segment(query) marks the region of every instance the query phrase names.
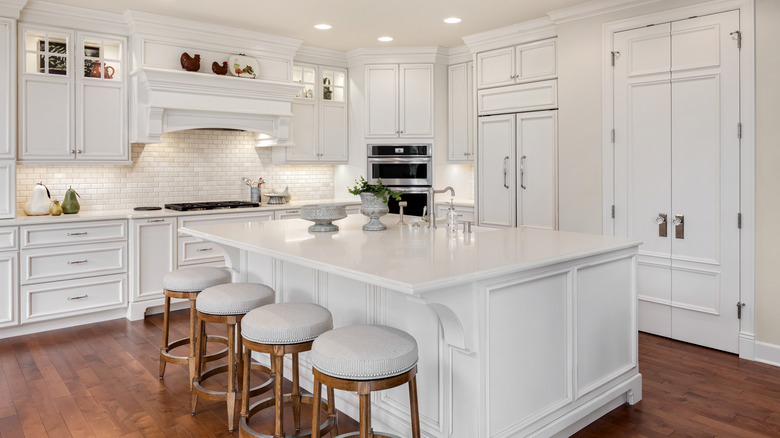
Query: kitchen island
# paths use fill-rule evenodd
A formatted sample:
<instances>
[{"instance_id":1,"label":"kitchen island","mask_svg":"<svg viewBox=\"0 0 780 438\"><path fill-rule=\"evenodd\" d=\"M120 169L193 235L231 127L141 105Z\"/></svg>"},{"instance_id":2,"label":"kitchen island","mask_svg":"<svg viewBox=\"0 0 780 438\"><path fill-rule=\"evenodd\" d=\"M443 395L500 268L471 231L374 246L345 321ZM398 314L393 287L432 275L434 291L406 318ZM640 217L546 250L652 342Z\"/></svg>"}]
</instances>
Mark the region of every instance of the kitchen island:
<instances>
[{"instance_id":1,"label":"kitchen island","mask_svg":"<svg viewBox=\"0 0 780 438\"><path fill-rule=\"evenodd\" d=\"M311 233L306 230L311 223L300 219L180 228L183 233L220 244L237 280L261 282L275 287L278 301L304 301L320 303L333 313L335 327L356 324L385 324L407 331L415 337L419 345L418 386L423 437L455 437L567 436L622 403L634 404L641 399L641 379L637 363L636 258L638 241L593 235L527 228L475 231L466 236L462 231L395 225L399 218L391 214L382 218L389 230L369 233L360 228L368 219L356 214L337 222L339 232ZM391 429L402 436L410 436L407 388L401 387L375 395L373 410L376 430ZM353 394L337 393L337 408L356 419L358 399ZM310 361L301 357L303 387L311 387Z\"/></svg>"}]
</instances>

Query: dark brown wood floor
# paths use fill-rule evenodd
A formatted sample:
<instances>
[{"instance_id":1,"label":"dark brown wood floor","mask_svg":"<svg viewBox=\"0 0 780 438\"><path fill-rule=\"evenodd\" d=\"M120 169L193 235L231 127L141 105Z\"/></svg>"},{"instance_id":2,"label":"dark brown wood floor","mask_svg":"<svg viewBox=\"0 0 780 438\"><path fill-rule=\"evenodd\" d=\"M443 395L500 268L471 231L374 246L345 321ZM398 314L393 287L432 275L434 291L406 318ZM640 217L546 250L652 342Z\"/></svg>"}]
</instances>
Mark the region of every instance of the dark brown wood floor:
<instances>
[{"instance_id":1,"label":"dark brown wood floor","mask_svg":"<svg viewBox=\"0 0 780 438\"><path fill-rule=\"evenodd\" d=\"M185 366L169 364L164 380L157 379L162 316L156 315L134 323L122 319L51 332L0 340L0 437L212 437L239 436L227 432L225 405L221 402L201 401L197 414L191 415ZM623 405L578 433L576 437L780 437L780 368L742 360L736 356L640 333L640 371L643 375L643 400L635 406ZM172 338L183 337L187 329L187 312L173 313ZM271 412L253 418L253 424L267 434ZM356 423L342 414L339 425L341 432L358 430Z\"/></svg>"}]
</instances>

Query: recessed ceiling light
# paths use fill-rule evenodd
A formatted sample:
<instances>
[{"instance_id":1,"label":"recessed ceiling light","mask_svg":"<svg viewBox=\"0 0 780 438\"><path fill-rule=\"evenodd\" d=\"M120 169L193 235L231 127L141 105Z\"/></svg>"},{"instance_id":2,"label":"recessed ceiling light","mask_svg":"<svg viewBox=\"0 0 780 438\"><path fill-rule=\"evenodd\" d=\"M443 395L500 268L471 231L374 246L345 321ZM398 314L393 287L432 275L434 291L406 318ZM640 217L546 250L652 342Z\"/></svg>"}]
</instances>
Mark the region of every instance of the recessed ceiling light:
<instances>
[{"instance_id":1,"label":"recessed ceiling light","mask_svg":"<svg viewBox=\"0 0 780 438\"><path fill-rule=\"evenodd\" d=\"M384 42L388 42L393 41L393 38L389 36L383 36L378 38L378 41Z\"/></svg>"},{"instance_id":2,"label":"recessed ceiling light","mask_svg":"<svg viewBox=\"0 0 780 438\"><path fill-rule=\"evenodd\" d=\"M316 29L323 30L327 30L332 28L332 26L328 24L318 24L314 26Z\"/></svg>"},{"instance_id":3,"label":"recessed ceiling light","mask_svg":"<svg viewBox=\"0 0 780 438\"><path fill-rule=\"evenodd\" d=\"M460 18L456 17L450 17L445 19L444 18L444 22L449 24L453 24L460 23L462 20Z\"/></svg>"}]
</instances>

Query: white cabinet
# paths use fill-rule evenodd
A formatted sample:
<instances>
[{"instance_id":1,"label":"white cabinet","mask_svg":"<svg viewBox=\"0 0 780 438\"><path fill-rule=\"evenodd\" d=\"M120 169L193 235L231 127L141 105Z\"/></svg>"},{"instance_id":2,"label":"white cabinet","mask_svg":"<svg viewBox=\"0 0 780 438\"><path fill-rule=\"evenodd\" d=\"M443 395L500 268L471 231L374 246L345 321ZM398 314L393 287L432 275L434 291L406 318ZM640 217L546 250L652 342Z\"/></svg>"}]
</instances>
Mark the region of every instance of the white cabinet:
<instances>
[{"instance_id":1,"label":"white cabinet","mask_svg":"<svg viewBox=\"0 0 780 438\"><path fill-rule=\"evenodd\" d=\"M175 217L167 218L154 218L134 219L130 221L130 254L132 266L130 283L131 291L130 298L132 302L163 298L162 282L163 276L176 268L177 255L176 232L177 221Z\"/></svg>"},{"instance_id":2,"label":"white cabinet","mask_svg":"<svg viewBox=\"0 0 780 438\"><path fill-rule=\"evenodd\" d=\"M19 128L19 159L23 161L56 161L129 162L129 144L127 139L126 86L124 60L126 41L123 37L52 28L44 29L24 24L20 25L19 61Z\"/></svg>"},{"instance_id":3,"label":"white cabinet","mask_svg":"<svg viewBox=\"0 0 780 438\"><path fill-rule=\"evenodd\" d=\"M195 237L178 233L178 267L206 264L217 266L225 266L224 252L220 246L211 242L205 242ZM242 222L265 221L274 219L274 211L257 212L188 216L179 216L178 221L178 228L184 227L214 224L224 224Z\"/></svg>"},{"instance_id":4,"label":"white cabinet","mask_svg":"<svg viewBox=\"0 0 780 438\"><path fill-rule=\"evenodd\" d=\"M18 231L17 227L2 227L0 230L0 327L12 326L18 324L18 283L17 279L18 267L17 237Z\"/></svg>"},{"instance_id":5,"label":"white cabinet","mask_svg":"<svg viewBox=\"0 0 780 438\"><path fill-rule=\"evenodd\" d=\"M274 213L274 219L277 220L287 219L300 218L301 216L299 209L288 209L286 210L276 210Z\"/></svg>"},{"instance_id":6,"label":"white cabinet","mask_svg":"<svg viewBox=\"0 0 780 438\"><path fill-rule=\"evenodd\" d=\"M432 138L434 134L434 64L380 64L378 65L367 65L365 71L365 109L366 115L365 138Z\"/></svg>"},{"instance_id":7,"label":"white cabinet","mask_svg":"<svg viewBox=\"0 0 780 438\"><path fill-rule=\"evenodd\" d=\"M553 229L557 228L557 111L542 111L529 113L499 115L480 117L478 121L479 137L478 178L478 225L503 227L528 226Z\"/></svg>"},{"instance_id":8,"label":"white cabinet","mask_svg":"<svg viewBox=\"0 0 780 438\"><path fill-rule=\"evenodd\" d=\"M295 64L293 71L293 80L302 84L303 88L292 104L293 114L293 136L295 147L285 147L285 162L346 162L348 158L347 103L347 71L339 68L305 64Z\"/></svg>"},{"instance_id":9,"label":"white cabinet","mask_svg":"<svg viewBox=\"0 0 780 438\"><path fill-rule=\"evenodd\" d=\"M450 161L473 161L474 156L473 137L474 116L473 103L474 99L473 86L473 61L449 66L448 71L448 157Z\"/></svg>"},{"instance_id":10,"label":"white cabinet","mask_svg":"<svg viewBox=\"0 0 780 438\"><path fill-rule=\"evenodd\" d=\"M472 206L455 205L454 208L457 218L458 223L462 223L467 221L474 222L475 218L474 211L474 207ZM445 203L441 204L437 203L435 207L436 207L436 216L437 220L446 219L449 209L449 203Z\"/></svg>"},{"instance_id":11,"label":"white cabinet","mask_svg":"<svg viewBox=\"0 0 780 438\"><path fill-rule=\"evenodd\" d=\"M16 180L15 169L16 163L12 160L0 160L0 219L7 218L14 218L16 211Z\"/></svg>"},{"instance_id":12,"label":"white cabinet","mask_svg":"<svg viewBox=\"0 0 780 438\"><path fill-rule=\"evenodd\" d=\"M16 82L15 69L11 68L14 64L15 42L15 20L0 17L0 61L5 68L0 69L0 160L15 158L16 142L16 96L15 92Z\"/></svg>"},{"instance_id":13,"label":"white cabinet","mask_svg":"<svg viewBox=\"0 0 780 438\"><path fill-rule=\"evenodd\" d=\"M552 39L477 53L477 89L516 84L553 78L557 75L556 41Z\"/></svg>"}]
</instances>

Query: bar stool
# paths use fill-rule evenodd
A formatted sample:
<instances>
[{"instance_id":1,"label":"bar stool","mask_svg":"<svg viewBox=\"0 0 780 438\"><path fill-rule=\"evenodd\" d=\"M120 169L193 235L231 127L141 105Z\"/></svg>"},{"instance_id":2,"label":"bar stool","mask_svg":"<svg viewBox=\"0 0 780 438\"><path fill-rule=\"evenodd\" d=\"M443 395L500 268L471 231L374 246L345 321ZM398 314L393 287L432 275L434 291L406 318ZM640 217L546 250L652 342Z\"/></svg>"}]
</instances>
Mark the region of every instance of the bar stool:
<instances>
[{"instance_id":1,"label":"bar stool","mask_svg":"<svg viewBox=\"0 0 780 438\"><path fill-rule=\"evenodd\" d=\"M391 435L375 434L371 426L371 404L370 395L372 391L390 389L408 382L409 388L412 438L420 438L419 414L416 381L418 354L417 344L414 338L401 330L385 326L363 326L342 327L325 333L314 341L311 355L314 376L313 399L315 406L321 399L321 384L327 385L329 391L335 389L357 392L359 399L359 438L389 438ZM319 422L319 411L314 409L312 421L314 425ZM312 438L319 438L319 432L315 429Z\"/></svg>"},{"instance_id":2,"label":"bar stool","mask_svg":"<svg viewBox=\"0 0 780 438\"><path fill-rule=\"evenodd\" d=\"M250 383L248 365L253 351L269 354L275 379L274 388L274 396L257 402L250 407L249 402L250 397L242 397L242 403L240 425L240 436L284 438L285 436L283 428L283 403L292 403L294 425L297 432L300 430L300 403L311 404L311 396L303 397L300 392L298 362L298 354L310 350L314 339L333 327L332 316L328 310L316 304L304 303L277 303L252 310L243 318L241 331L244 349L244 371L243 392L248 394ZM260 434L248 426L249 420L258 412L271 406L275 408L274 427L274 435ZM327 411L328 417L324 424L312 426L320 433L326 434L336 427L336 418L333 391L329 390L327 404L320 402L317 406ZM287 353L292 355L292 393L283 394L282 389L284 365L284 357ZM310 436L310 432L294 434L296 438Z\"/></svg>"},{"instance_id":3,"label":"bar stool","mask_svg":"<svg viewBox=\"0 0 780 438\"><path fill-rule=\"evenodd\" d=\"M236 375L238 373L238 382L243 382L245 375L240 352L241 344L236 342L236 333L240 335L242 318L250 311L261 306L272 304L275 298L275 291L266 285L251 283L228 283L207 288L197 295L196 305L198 322L198 332L196 352L196 372L192 384L192 414L195 414L199 397L211 400L227 401L228 430L233 431L236 418L236 398L237 394ZM215 367L203 373L201 358L205 351L205 322L227 324L228 354L227 364ZM204 388L202 384L206 379L227 372L228 378L226 391L218 391ZM245 393L256 395L271 389L273 382L269 381ZM251 364L251 368L271 374L271 370L259 364Z\"/></svg>"},{"instance_id":4,"label":"bar stool","mask_svg":"<svg viewBox=\"0 0 780 438\"><path fill-rule=\"evenodd\" d=\"M163 379L167 363L182 364L189 364L189 386L192 390L192 380L195 374L195 348L197 313L196 308L196 298L201 291L209 287L231 282L231 273L227 270L222 268L206 267L180 269L169 273L163 277L164 303L164 316L162 345L160 349L160 363L159 378ZM170 304L171 298L181 298L190 300L190 324L189 337L180 339L169 344L169 326ZM189 343L190 349L188 356L177 356L170 353L173 349ZM207 362L219 359L227 355L227 348L204 357L202 360ZM210 336L206 341L217 342L227 345L227 339L223 337Z\"/></svg>"}]
</instances>

